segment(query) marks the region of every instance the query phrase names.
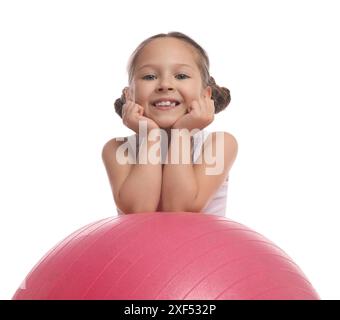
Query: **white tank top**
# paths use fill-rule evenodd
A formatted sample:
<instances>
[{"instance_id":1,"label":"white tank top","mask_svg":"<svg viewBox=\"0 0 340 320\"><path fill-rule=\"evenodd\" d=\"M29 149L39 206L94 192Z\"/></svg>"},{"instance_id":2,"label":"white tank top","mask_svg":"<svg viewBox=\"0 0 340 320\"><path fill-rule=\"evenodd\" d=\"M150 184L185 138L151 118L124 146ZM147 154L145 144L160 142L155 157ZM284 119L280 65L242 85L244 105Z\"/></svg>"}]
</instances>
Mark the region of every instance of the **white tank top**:
<instances>
[{"instance_id":1,"label":"white tank top","mask_svg":"<svg viewBox=\"0 0 340 320\"><path fill-rule=\"evenodd\" d=\"M226 179L207 203L205 207L200 211L204 213L211 214L221 216L226 216L226 208L228 185L228 177ZM202 130L198 132L193 136L193 163L196 163L200 155L204 142L210 133L206 130ZM134 135L128 139L129 143L135 144L137 147L132 146L132 150L137 149L136 153L138 154L138 143L136 145L135 143L136 141L136 135ZM119 215L124 214L117 206L117 211ZM162 153L162 159L164 159L164 153Z\"/></svg>"}]
</instances>

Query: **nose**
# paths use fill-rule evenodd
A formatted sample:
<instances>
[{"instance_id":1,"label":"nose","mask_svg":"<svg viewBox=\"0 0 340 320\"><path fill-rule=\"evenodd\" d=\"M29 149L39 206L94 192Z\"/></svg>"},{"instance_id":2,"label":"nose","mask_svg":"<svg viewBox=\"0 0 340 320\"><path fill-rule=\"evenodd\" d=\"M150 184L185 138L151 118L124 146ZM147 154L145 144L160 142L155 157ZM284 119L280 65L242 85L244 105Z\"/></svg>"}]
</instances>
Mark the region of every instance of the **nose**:
<instances>
[{"instance_id":1,"label":"nose","mask_svg":"<svg viewBox=\"0 0 340 320\"><path fill-rule=\"evenodd\" d=\"M171 80L170 82L167 78L165 79L164 77L163 80L162 78L157 86L157 90L158 92L162 92L173 91L174 89L173 84L172 86Z\"/></svg>"}]
</instances>

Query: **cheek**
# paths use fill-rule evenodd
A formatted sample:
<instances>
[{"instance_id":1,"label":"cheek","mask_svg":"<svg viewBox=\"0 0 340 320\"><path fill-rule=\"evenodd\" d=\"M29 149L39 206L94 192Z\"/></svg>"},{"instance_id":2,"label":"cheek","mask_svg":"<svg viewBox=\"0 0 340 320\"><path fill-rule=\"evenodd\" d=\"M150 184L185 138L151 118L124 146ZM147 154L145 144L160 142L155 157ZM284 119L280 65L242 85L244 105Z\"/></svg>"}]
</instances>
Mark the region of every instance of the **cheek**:
<instances>
[{"instance_id":1,"label":"cheek","mask_svg":"<svg viewBox=\"0 0 340 320\"><path fill-rule=\"evenodd\" d=\"M144 103L149 101L150 95L152 91L152 88L150 88L150 85L137 85L135 89L135 97L136 101L140 101L139 102L144 104Z\"/></svg>"},{"instance_id":2,"label":"cheek","mask_svg":"<svg viewBox=\"0 0 340 320\"><path fill-rule=\"evenodd\" d=\"M193 100L197 99L197 98L202 96L203 93L202 92L201 88L200 88L197 86L192 86L189 88L185 88L187 89L182 91L182 96L186 102L190 102Z\"/></svg>"},{"instance_id":3,"label":"cheek","mask_svg":"<svg viewBox=\"0 0 340 320\"><path fill-rule=\"evenodd\" d=\"M145 100L145 94L143 90L136 90L135 93L135 97L136 101L141 101Z\"/></svg>"}]
</instances>

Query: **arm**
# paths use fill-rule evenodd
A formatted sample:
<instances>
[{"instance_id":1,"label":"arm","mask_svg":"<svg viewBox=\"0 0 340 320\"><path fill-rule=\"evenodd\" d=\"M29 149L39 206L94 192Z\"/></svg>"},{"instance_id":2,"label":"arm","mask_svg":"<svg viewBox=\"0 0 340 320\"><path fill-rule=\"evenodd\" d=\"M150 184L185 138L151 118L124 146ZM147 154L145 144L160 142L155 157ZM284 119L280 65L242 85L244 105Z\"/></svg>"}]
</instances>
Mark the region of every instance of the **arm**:
<instances>
[{"instance_id":1,"label":"arm","mask_svg":"<svg viewBox=\"0 0 340 320\"><path fill-rule=\"evenodd\" d=\"M162 194L162 203L164 211L177 211L200 212L228 176L230 170L236 158L238 147L236 139L232 135L225 132L221 132L218 134L213 132L204 144L202 150L204 150L204 159L202 153L195 164L185 165L166 165L163 171ZM206 155L210 155L210 160L215 158L215 162L212 167L209 160Z\"/></svg>"},{"instance_id":2,"label":"arm","mask_svg":"<svg viewBox=\"0 0 340 320\"><path fill-rule=\"evenodd\" d=\"M155 148L159 141L148 141L148 143L143 143L140 147L138 159L136 164L133 163L133 159L129 159L130 163L121 165L117 160L117 149L119 146L117 142L104 145L102 156L109 178L113 194L117 207L125 213L130 213L156 211L160 197L162 172L161 163L153 164L148 161L148 155L151 148ZM139 158L147 159L146 164L139 164Z\"/></svg>"},{"instance_id":3,"label":"arm","mask_svg":"<svg viewBox=\"0 0 340 320\"><path fill-rule=\"evenodd\" d=\"M148 144L144 142L140 148L138 156L137 163L133 165L130 173L120 189L118 196L120 203L124 204L125 210L121 210L126 213L143 212L151 212L156 211L160 198L161 189L162 171L161 163L153 164L149 162L148 156L152 148L159 148L160 142L148 141ZM140 164L138 159L145 159L147 160L145 164Z\"/></svg>"},{"instance_id":4,"label":"arm","mask_svg":"<svg viewBox=\"0 0 340 320\"><path fill-rule=\"evenodd\" d=\"M164 165L162 181L162 195L161 202L163 211L190 211L190 205L194 200L197 193L197 184L194 170L191 157L192 145L189 131L184 129L180 131L179 139L172 137L168 149L168 163ZM188 146L190 142L190 149L181 147ZM177 161L174 163L174 158ZM188 161L184 162L184 160L190 160Z\"/></svg>"}]
</instances>

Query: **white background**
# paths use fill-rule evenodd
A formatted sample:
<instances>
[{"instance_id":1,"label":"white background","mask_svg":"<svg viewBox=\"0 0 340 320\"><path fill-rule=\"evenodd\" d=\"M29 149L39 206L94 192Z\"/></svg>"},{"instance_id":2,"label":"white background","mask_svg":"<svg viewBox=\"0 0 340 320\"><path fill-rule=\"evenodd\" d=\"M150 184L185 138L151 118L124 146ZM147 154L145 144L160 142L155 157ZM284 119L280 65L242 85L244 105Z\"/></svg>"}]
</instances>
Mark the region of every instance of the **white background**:
<instances>
[{"instance_id":1,"label":"white background","mask_svg":"<svg viewBox=\"0 0 340 320\"><path fill-rule=\"evenodd\" d=\"M114 111L113 103L127 83L126 65L130 55L137 45L147 37L161 32L178 31L188 34L205 48L211 58L211 74L219 85L226 86L231 90L232 102L207 129L228 131L238 139L239 154L230 174L227 210L227 217L242 223L263 234L287 252L303 270L323 299L339 299L340 276L339 185L340 175L339 126L340 93L339 32L340 28L338 0L232 1L57 1L1 1L0 8L0 137L1 141L0 174L0 299L10 299L30 269L49 249L73 231L88 223L116 214L109 184L101 157L101 150L106 141L116 136L132 134Z\"/></svg>"}]
</instances>

